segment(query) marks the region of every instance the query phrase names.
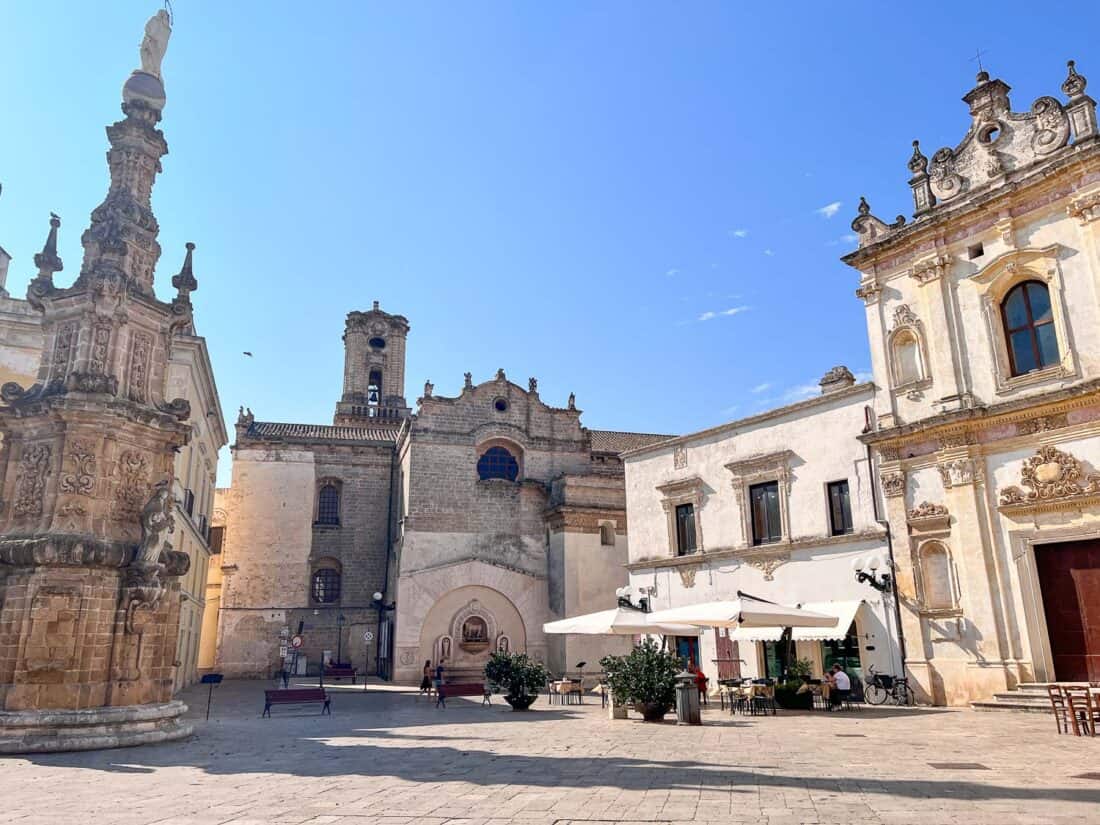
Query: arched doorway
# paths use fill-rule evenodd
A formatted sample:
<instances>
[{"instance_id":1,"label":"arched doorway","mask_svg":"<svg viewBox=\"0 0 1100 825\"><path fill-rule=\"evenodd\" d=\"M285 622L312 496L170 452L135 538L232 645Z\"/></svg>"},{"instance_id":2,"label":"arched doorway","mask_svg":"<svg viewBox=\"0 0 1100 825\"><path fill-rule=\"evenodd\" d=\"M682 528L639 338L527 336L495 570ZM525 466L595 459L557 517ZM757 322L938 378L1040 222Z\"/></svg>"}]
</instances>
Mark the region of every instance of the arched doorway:
<instances>
[{"instance_id":1,"label":"arched doorway","mask_svg":"<svg viewBox=\"0 0 1100 825\"><path fill-rule=\"evenodd\" d=\"M491 652L500 648L519 653L526 650L526 629L521 615L509 598L493 588L473 585L456 588L445 593L436 600L422 623L420 639L420 661L431 661L434 665L442 658L446 658L445 668L451 681L480 680Z\"/></svg>"}]
</instances>

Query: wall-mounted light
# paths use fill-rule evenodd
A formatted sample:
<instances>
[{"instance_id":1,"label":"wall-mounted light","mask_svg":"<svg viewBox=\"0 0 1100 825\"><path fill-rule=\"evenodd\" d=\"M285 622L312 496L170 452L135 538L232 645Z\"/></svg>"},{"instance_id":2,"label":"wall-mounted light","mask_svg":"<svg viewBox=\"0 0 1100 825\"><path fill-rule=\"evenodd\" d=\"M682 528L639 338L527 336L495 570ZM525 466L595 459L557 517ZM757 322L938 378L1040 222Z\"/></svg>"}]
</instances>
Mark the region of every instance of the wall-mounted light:
<instances>
[{"instance_id":1,"label":"wall-mounted light","mask_svg":"<svg viewBox=\"0 0 1100 825\"><path fill-rule=\"evenodd\" d=\"M649 607L650 601L648 596L640 596L635 604L632 598L632 590L630 586L623 586L616 590L617 603L619 607L624 608L638 610L645 613L649 612ZM639 588L639 591L645 592L645 588Z\"/></svg>"},{"instance_id":2,"label":"wall-mounted light","mask_svg":"<svg viewBox=\"0 0 1100 825\"><path fill-rule=\"evenodd\" d=\"M852 566L858 582L868 584L877 591L884 592L891 588L892 576L890 572L877 573L878 569L882 563L881 559L875 555L869 559L857 558L853 560Z\"/></svg>"}]
</instances>

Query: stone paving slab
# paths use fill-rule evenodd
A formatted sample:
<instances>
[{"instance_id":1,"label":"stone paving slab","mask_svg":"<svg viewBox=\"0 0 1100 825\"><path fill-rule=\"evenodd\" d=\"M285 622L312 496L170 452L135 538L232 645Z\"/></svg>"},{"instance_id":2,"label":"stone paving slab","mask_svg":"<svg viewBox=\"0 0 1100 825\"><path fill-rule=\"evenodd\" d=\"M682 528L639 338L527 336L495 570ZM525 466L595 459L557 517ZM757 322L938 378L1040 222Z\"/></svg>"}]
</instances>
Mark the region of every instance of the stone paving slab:
<instances>
[{"instance_id":1,"label":"stone paving slab","mask_svg":"<svg viewBox=\"0 0 1100 825\"><path fill-rule=\"evenodd\" d=\"M781 713L775 717L735 717L717 710L705 710L702 728L608 720L597 704L550 706L541 700L529 714L456 698L445 711L392 686L333 687L333 716L279 707L271 719L260 719L264 682L235 681L217 687L211 720L204 721L206 689L185 692L197 734L185 742L110 751L5 758L0 776L0 823L98 825L608 825L707 823L919 825L1061 825L1100 822L1100 781L1078 777L1100 769L1100 740L1057 736L1052 720L1041 715L938 709L867 709L843 713Z\"/></svg>"}]
</instances>

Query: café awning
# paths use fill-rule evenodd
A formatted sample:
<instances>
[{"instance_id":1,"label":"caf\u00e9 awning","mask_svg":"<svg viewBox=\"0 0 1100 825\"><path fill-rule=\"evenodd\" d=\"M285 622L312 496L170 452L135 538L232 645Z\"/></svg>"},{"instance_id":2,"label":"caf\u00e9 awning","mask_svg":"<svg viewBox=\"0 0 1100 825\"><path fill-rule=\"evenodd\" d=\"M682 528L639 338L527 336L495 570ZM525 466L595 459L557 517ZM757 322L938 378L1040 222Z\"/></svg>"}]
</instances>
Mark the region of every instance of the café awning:
<instances>
[{"instance_id":1,"label":"caf\u00e9 awning","mask_svg":"<svg viewBox=\"0 0 1100 825\"><path fill-rule=\"evenodd\" d=\"M793 639L806 641L815 640L841 640L845 638L859 608L865 603L861 600L824 602L813 602L800 605L805 610L836 617L836 624L831 627L792 626L791 633Z\"/></svg>"},{"instance_id":2,"label":"caf\u00e9 awning","mask_svg":"<svg viewBox=\"0 0 1100 825\"><path fill-rule=\"evenodd\" d=\"M835 616L766 601L738 591L736 599L724 601L708 602L658 611L650 615L654 620L711 627L744 628L775 628L780 629L790 626L817 626L831 628L838 622Z\"/></svg>"},{"instance_id":3,"label":"caf\u00e9 awning","mask_svg":"<svg viewBox=\"0 0 1100 825\"><path fill-rule=\"evenodd\" d=\"M577 616L543 624L543 631L548 634L571 635L642 635L646 634L696 636L700 635L699 628L685 624L654 621L652 615L638 610L621 607Z\"/></svg>"}]
</instances>

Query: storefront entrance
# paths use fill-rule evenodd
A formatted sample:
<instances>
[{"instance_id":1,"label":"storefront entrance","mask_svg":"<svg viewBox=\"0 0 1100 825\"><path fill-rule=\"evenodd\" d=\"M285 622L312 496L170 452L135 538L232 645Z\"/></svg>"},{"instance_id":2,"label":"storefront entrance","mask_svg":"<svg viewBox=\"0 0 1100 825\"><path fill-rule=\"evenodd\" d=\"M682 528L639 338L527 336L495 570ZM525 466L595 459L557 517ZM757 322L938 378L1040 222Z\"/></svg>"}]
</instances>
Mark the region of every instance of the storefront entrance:
<instances>
[{"instance_id":1,"label":"storefront entrance","mask_svg":"<svg viewBox=\"0 0 1100 825\"><path fill-rule=\"evenodd\" d=\"M828 671L834 664L839 664L848 675L854 685L862 683L863 673L860 657L859 641L855 621L848 629L844 639L826 640L822 642L822 662L824 670Z\"/></svg>"},{"instance_id":2,"label":"storefront entrance","mask_svg":"<svg viewBox=\"0 0 1100 825\"><path fill-rule=\"evenodd\" d=\"M1100 681L1100 541L1083 541L1061 544L1039 545L1035 547L1036 562L1055 674L1057 681Z\"/></svg>"}]
</instances>

